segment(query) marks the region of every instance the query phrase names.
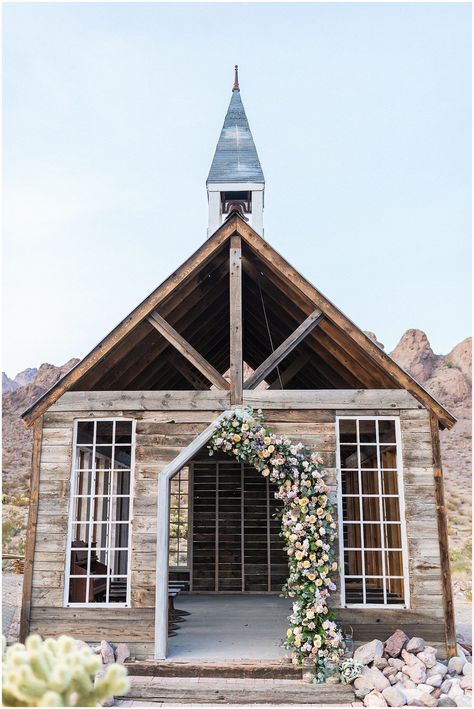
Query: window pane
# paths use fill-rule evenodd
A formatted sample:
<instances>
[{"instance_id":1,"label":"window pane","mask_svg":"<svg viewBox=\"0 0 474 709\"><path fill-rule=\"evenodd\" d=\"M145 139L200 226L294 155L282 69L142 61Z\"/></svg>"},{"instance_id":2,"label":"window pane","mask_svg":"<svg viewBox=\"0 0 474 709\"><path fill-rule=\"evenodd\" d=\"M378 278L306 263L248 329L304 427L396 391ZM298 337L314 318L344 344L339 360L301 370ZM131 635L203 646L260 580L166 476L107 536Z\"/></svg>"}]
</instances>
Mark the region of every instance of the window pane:
<instances>
[{"instance_id":1,"label":"window pane","mask_svg":"<svg viewBox=\"0 0 474 709\"><path fill-rule=\"evenodd\" d=\"M114 603L126 603L127 587L127 582L126 578L112 577L109 582L109 602Z\"/></svg>"},{"instance_id":2,"label":"window pane","mask_svg":"<svg viewBox=\"0 0 474 709\"><path fill-rule=\"evenodd\" d=\"M189 475L188 468L184 468L171 480L170 491L169 552L169 563L170 567L187 567L188 562L187 547L189 503L188 484L188 479Z\"/></svg>"},{"instance_id":3,"label":"window pane","mask_svg":"<svg viewBox=\"0 0 474 709\"><path fill-rule=\"evenodd\" d=\"M386 572L388 576L403 576L403 570L402 551L386 551L385 556Z\"/></svg>"},{"instance_id":4,"label":"window pane","mask_svg":"<svg viewBox=\"0 0 474 709\"><path fill-rule=\"evenodd\" d=\"M131 468L131 446L119 445L115 447L115 458L114 467L119 468Z\"/></svg>"},{"instance_id":5,"label":"window pane","mask_svg":"<svg viewBox=\"0 0 474 709\"><path fill-rule=\"evenodd\" d=\"M97 436L96 445L107 444L111 444L113 441L113 421L97 421Z\"/></svg>"},{"instance_id":6,"label":"window pane","mask_svg":"<svg viewBox=\"0 0 474 709\"><path fill-rule=\"evenodd\" d=\"M390 443L396 443L395 432L395 421L391 420L378 420L379 434L379 442L381 443L385 442Z\"/></svg>"},{"instance_id":7,"label":"window pane","mask_svg":"<svg viewBox=\"0 0 474 709\"><path fill-rule=\"evenodd\" d=\"M358 464L357 445L348 445L340 446L341 466L343 468L357 468Z\"/></svg>"},{"instance_id":8,"label":"window pane","mask_svg":"<svg viewBox=\"0 0 474 709\"><path fill-rule=\"evenodd\" d=\"M398 498L383 498L384 519L388 521L400 521L400 515L399 502Z\"/></svg>"},{"instance_id":9,"label":"window pane","mask_svg":"<svg viewBox=\"0 0 474 709\"><path fill-rule=\"evenodd\" d=\"M403 579L393 579L389 578L387 581L387 604L400 604L404 603L404 596Z\"/></svg>"},{"instance_id":10,"label":"window pane","mask_svg":"<svg viewBox=\"0 0 474 709\"><path fill-rule=\"evenodd\" d=\"M356 429L356 421L353 419L339 419L339 428L340 442L357 442Z\"/></svg>"},{"instance_id":11,"label":"window pane","mask_svg":"<svg viewBox=\"0 0 474 709\"><path fill-rule=\"evenodd\" d=\"M359 497L347 497L343 499L342 503L343 509L343 519L349 521L356 521L360 520L360 506Z\"/></svg>"},{"instance_id":12,"label":"window pane","mask_svg":"<svg viewBox=\"0 0 474 709\"><path fill-rule=\"evenodd\" d=\"M350 604L361 604L364 602L363 595L363 585L362 578L352 579L345 579L345 590L346 602Z\"/></svg>"},{"instance_id":13,"label":"window pane","mask_svg":"<svg viewBox=\"0 0 474 709\"><path fill-rule=\"evenodd\" d=\"M365 524L364 527L364 547L368 549L371 548L381 548L381 526L378 524Z\"/></svg>"},{"instance_id":14,"label":"window pane","mask_svg":"<svg viewBox=\"0 0 474 709\"><path fill-rule=\"evenodd\" d=\"M396 452L396 446L384 445L380 447L380 451L381 467L384 469L389 468L393 469L397 467Z\"/></svg>"},{"instance_id":15,"label":"window pane","mask_svg":"<svg viewBox=\"0 0 474 709\"><path fill-rule=\"evenodd\" d=\"M377 469L378 465L377 460L377 446L361 445L360 448L360 452L361 468L370 469Z\"/></svg>"},{"instance_id":16,"label":"window pane","mask_svg":"<svg viewBox=\"0 0 474 709\"><path fill-rule=\"evenodd\" d=\"M379 494L378 472L369 470L363 470L361 474L362 486L362 494Z\"/></svg>"},{"instance_id":17,"label":"window pane","mask_svg":"<svg viewBox=\"0 0 474 709\"><path fill-rule=\"evenodd\" d=\"M382 578L375 579L371 578L372 579L366 579L366 604L384 604L384 596L383 589L384 583Z\"/></svg>"},{"instance_id":18,"label":"window pane","mask_svg":"<svg viewBox=\"0 0 474 709\"><path fill-rule=\"evenodd\" d=\"M93 444L94 428L94 421L88 421L86 422L78 422L77 427L77 444Z\"/></svg>"},{"instance_id":19,"label":"window pane","mask_svg":"<svg viewBox=\"0 0 474 709\"><path fill-rule=\"evenodd\" d=\"M363 516L364 521L376 521L380 519L379 498L366 498L362 498Z\"/></svg>"},{"instance_id":20,"label":"window pane","mask_svg":"<svg viewBox=\"0 0 474 709\"><path fill-rule=\"evenodd\" d=\"M385 530L384 534L385 540L385 547L389 549L394 548L401 548L401 524L394 524L388 525L388 524L384 526Z\"/></svg>"},{"instance_id":21,"label":"window pane","mask_svg":"<svg viewBox=\"0 0 474 709\"><path fill-rule=\"evenodd\" d=\"M348 547L361 548L361 528L360 524L343 524L343 535L344 547L347 548Z\"/></svg>"},{"instance_id":22,"label":"window pane","mask_svg":"<svg viewBox=\"0 0 474 709\"><path fill-rule=\"evenodd\" d=\"M383 470L382 473L382 494L398 494L397 470Z\"/></svg>"},{"instance_id":23,"label":"window pane","mask_svg":"<svg viewBox=\"0 0 474 709\"><path fill-rule=\"evenodd\" d=\"M93 453L93 444L89 445L82 445L77 447L76 454L76 461L75 465L78 470L80 469L91 470L93 467L94 462Z\"/></svg>"},{"instance_id":24,"label":"window pane","mask_svg":"<svg viewBox=\"0 0 474 709\"><path fill-rule=\"evenodd\" d=\"M344 571L345 575L356 575L362 573L362 551L346 551L344 557L345 555Z\"/></svg>"},{"instance_id":25,"label":"window pane","mask_svg":"<svg viewBox=\"0 0 474 709\"><path fill-rule=\"evenodd\" d=\"M125 444L127 443L131 444L132 440L132 422L128 421L116 421L115 442L117 444L121 443Z\"/></svg>"},{"instance_id":26,"label":"window pane","mask_svg":"<svg viewBox=\"0 0 474 709\"><path fill-rule=\"evenodd\" d=\"M382 553L383 552L379 551L368 550L364 552L365 564L365 574L368 576L374 576L383 575L382 558Z\"/></svg>"},{"instance_id":27,"label":"window pane","mask_svg":"<svg viewBox=\"0 0 474 709\"><path fill-rule=\"evenodd\" d=\"M342 471L342 494L358 494L359 492L358 471Z\"/></svg>"},{"instance_id":28,"label":"window pane","mask_svg":"<svg viewBox=\"0 0 474 709\"><path fill-rule=\"evenodd\" d=\"M375 420L364 420L360 419L359 422L359 437L360 443L376 443L376 437Z\"/></svg>"}]
</instances>

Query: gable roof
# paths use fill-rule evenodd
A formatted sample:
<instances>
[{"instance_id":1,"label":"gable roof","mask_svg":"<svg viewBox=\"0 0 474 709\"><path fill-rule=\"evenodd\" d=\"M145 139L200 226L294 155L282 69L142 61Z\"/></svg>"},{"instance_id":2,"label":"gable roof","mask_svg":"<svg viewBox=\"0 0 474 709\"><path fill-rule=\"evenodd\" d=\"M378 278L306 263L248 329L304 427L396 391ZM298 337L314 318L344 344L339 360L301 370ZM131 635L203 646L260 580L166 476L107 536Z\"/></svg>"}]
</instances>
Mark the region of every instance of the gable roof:
<instances>
[{"instance_id":1,"label":"gable roof","mask_svg":"<svg viewBox=\"0 0 474 709\"><path fill-rule=\"evenodd\" d=\"M264 177L242 101L239 89L234 89L208 176L207 183L234 183L243 182L264 183Z\"/></svg>"},{"instance_id":2,"label":"gable roof","mask_svg":"<svg viewBox=\"0 0 474 709\"><path fill-rule=\"evenodd\" d=\"M457 420L411 376L286 261L283 257L235 213L179 268L143 301L73 368L23 414L25 421L30 424L50 407L62 394L86 381L90 382L85 388L93 388L89 378L94 367L115 352L145 324L149 315L157 306L164 307L176 296L181 303L183 288L203 287L212 274L204 271L213 267L216 261L228 263L227 254L222 254L233 234L241 235L243 243L243 257L248 269L257 271L282 287L290 296L289 301L297 304L304 315L318 307L326 317L321 326L315 330L316 358L319 346L331 349L332 337L341 350L335 353L343 364L353 353L350 362L360 370L360 378L366 388L402 388L407 390L422 404L436 415L441 425L451 428ZM259 285L249 284L254 290L249 291L249 298L257 300ZM348 388L357 388L357 378L347 375ZM149 344L146 338L141 346L144 356L148 356ZM205 307L209 294L209 289L201 294ZM285 303L275 302L273 308L289 308ZM221 372L226 368L225 359L221 361ZM325 364L321 360L320 365L324 370ZM221 308L228 307L225 300ZM329 373L326 379L332 383ZM325 379L321 375L323 389ZM229 280L220 275L220 280ZM368 372L371 365L374 372Z\"/></svg>"}]
</instances>

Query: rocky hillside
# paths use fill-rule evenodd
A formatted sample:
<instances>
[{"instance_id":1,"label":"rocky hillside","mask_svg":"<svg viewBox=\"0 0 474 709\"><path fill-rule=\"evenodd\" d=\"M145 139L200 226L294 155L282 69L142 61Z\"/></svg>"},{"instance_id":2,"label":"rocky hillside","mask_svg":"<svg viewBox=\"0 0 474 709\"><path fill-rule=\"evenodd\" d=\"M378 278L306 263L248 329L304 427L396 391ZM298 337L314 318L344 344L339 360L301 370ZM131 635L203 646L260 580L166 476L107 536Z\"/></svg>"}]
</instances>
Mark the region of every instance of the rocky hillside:
<instances>
[{"instance_id":1,"label":"rocky hillside","mask_svg":"<svg viewBox=\"0 0 474 709\"><path fill-rule=\"evenodd\" d=\"M458 574L462 587L470 567L471 505L471 435L472 345L471 338L464 339L447 355L434 354L425 332L412 329L407 331L391 354L398 363L409 372L459 419L452 431L445 431L441 434L446 493L454 571ZM19 418L22 411L76 364L78 360L72 359L60 368L44 363L38 370L29 368L12 379L3 374L4 395L3 400L3 482L4 502L13 507L12 514L19 515L16 526L24 527L26 507L20 508L27 503L28 480L31 451L31 429L27 429ZM22 537L20 530L14 531L4 529L4 540L11 549L14 539L19 545ZM367 333L376 341L374 333Z\"/></svg>"}]
</instances>

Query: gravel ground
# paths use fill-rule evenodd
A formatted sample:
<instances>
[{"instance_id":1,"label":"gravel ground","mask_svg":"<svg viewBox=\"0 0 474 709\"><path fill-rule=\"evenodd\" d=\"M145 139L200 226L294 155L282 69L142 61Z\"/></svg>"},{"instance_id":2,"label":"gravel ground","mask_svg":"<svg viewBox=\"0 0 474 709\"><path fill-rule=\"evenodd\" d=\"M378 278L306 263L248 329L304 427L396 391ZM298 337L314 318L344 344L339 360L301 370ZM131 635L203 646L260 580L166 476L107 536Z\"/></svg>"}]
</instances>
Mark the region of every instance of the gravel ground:
<instances>
[{"instance_id":1,"label":"gravel ground","mask_svg":"<svg viewBox=\"0 0 474 709\"><path fill-rule=\"evenodd\" d=\"M16 642L18 638L20 614L21 596L23 576L18 574L2 574L2 633L6 636L9 643Z\"/></svg>"}]
</instances>

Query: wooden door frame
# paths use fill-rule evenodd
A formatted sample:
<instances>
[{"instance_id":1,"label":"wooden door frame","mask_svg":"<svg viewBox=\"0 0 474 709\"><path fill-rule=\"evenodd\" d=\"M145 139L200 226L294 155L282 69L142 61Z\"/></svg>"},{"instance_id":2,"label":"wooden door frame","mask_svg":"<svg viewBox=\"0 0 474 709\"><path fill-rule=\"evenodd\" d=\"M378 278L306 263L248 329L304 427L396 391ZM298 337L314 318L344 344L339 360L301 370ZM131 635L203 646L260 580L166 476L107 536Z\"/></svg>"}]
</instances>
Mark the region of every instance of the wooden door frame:
<instances>
[{"instance_id":1,"label":"wooden door frame","mask_svg":"<svg viewBox=\"0 0 474 709\"><path fill-rule=\"evenodd\" d=\"M213 434L219 427L223 419L233 414L231 410L227 410L222 413L166 466L159 475L158 482L157 521L156 583L155 602L155 630L154 653L155 659L162 660L166 659L167 653L168 629L168 579L169 547L169 521L170 503L169 494L171 478L182 468L187 465L200 449L209 441Z\"/></svg>"}]
</instances>

